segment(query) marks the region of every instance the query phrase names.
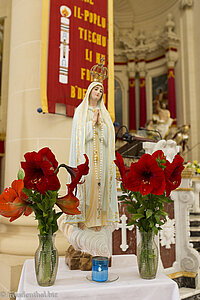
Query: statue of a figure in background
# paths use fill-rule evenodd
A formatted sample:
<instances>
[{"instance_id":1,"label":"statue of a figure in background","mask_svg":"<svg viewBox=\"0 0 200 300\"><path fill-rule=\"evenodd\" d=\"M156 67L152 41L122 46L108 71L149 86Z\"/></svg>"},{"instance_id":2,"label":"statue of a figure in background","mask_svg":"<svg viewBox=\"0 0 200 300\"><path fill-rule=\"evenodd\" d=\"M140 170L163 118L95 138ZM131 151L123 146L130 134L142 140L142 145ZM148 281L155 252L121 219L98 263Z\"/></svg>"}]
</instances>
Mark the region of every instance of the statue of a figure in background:
<instances>
[{"instance_id":1,"label":"statue of a figure in background","mask_svg":"<svg viewBox=\"0 0 200 300\"><path fill-rule=\"evenodd\" d=\"M149 121L146 128L150 130L155 130L159 131L163 139L166 137L169 132L169 130L174 120L170 117L170 112L167 108L167 105L168 99L165 98L167 97L162 94L164 94L160 89L160 93L159 93L154 101L155 109L156 114L153 114L153 116L152 120Z\"/></svg>"}]
</instances>

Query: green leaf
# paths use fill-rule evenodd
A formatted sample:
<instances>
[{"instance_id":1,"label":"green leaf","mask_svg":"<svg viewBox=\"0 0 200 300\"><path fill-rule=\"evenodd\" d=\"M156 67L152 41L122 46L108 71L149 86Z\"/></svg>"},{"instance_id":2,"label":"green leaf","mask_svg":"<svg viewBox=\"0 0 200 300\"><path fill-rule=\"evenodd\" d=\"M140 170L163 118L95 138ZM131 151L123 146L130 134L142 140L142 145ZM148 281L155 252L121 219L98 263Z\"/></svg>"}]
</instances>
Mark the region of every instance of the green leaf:
<instances>
[{"instance_id":1,"label":"green leaf","mask_svg":"<svg viewBox=\"0 0 200 300\"><path fill-rule=\"evenodd\" d=\"M37 203L38 208L44 212L45 211L45 207L42 207L44 206L40 203Z\"/></svg>"},{"instance_id":2,"label":"green leaf","mask_svg":"<svg viewBox=\"0 0 200 300\"><path fill-rule=\"evenodd\" d=\"M38 224L38 229L40 230L44 228L44 225L42 224Z\"/></svg>"},{"instance_id":3,"label":"green leaf","mask_svg":"<svg viewBox=\"0 0 200 300\"><path fill-rule=\"evenodd\" d=\"M28 189L24 187L22 191L29 197L32 197L33 195L33 191L30 189Z\"/></svg>"},{"instance_id":4,"label":"green leaf","mask_svg":"<svg viewBox=\"0 0 200 300\"><path fill-rule=\"evenodd\" d=\"M121 190L124 191L123 183L121 181L121 185L119 186L121 186Z\"/></svg>"},{"instance_id":5,"label":"green leaf","mask_svg":"<svg viewBox=\"0 0 200 300\"><path fill-rule=\"evenodd\" d=\"M47 221L47 224L50 226L53 221L54 217L53 214L51 214Z\"/></svg>"},{"instance_id":6,"label":"green leaf","mask_svg":"<svg viewBox=\"0 0 200 300\"><path fill-rule=\"evenodd\" d=\"M133 205L135 203L129 200L124 200L125 205L126 204Z\"/></svg>"},{"instance_id":7,"label":"green leaf","mask_svg":"<svg viewBox=\"0 0 200 300\"><path fill-rule=\"evenodd\" d=\"M157 224L160 220L160 215L156 214L155 213L155 217Z\"/></svg>"},{"instance_id":8,"label":"green leaf","mask_svg":"<svg viewBox=\"0 0 200 300\"><path fill-rule=\"evenodd\" d=\"M137 208L137 212L144 215L144 207L140 207L138 210Z\"/></svg>"},{"instance_id":9,"label":"green leaf","mask_svg":"<svg viewBox=\"0 0 200 300\"><path fill-rule=\"evenodd\" d=\"M160 215L162 215L164 217L168 215L169 214L164 211L160 211Z\"/></svg>"},{"instance_id":10,"label":"green leaf","mask_svg":"<svg viewBox=\"0 0 200 300\"><path fill-rule=\"evenodd\" d=\"M159 234L158 233L158 228L157 227L153 227L152 229L155 235Z\"/></svg>"},{"instance_id":11,"label":"green leaf","mask_svg":"<svg viewBox=\"0 0 200 300\"><path fill-rule=\"evenodd\" d=\"M48 215L49 214L43 211L43 217L47 217Z\"/></svg>"},{"instance_id":12,"label":"green leaf","mask_svg":"<svg viewBox=\"0 0 200 300\"><path fill-rule=\"evenodd\" d=\"M131 219L127 224L129 226L136 224L137 224L137 221Z\"/></svg>"},{"instance_id":13,"label":"green leaf","mask_svg":"<svg viewBox=\"0 0 200 300\"><path fill-rule=\"evenodd\" d=\"M154 212L150 209L147 209L146 214L147 219L151 217L153 213Z\"/></svg>"},{"instance_id":14,"label":"green leaf","mask_svg":"<svg viewBox=\"0 0 200 300\"><path fill-rule=\"evenodd\" d=\"M119 199L121 201L126 199L127 197L127 195L121 195Z\"/></svg>"},{"instance_id":15,"label":"green leaf","mask_svg":"<svg viewBox=\"0 0 200 300\"><path fill-rule=\"evenodd\" d=\"M165 202L170 203L174 202L170 197L166 197L166 198Z\"/></svg>"},{"instance_id":16,"label":"green leaf","mask_svg":"<svg viewBox=\"0 0 200 300\"><path fill-rule=\"evenodd\" d=\"M132 206L128 205L127 208L127 212L131 214L132 214L136 213L136 209Z\"/></svg>"},{"instance_id":17,"label":"green leaf","mask_svg":"<svg viewBox=\"0 0 200 300\"><path fill-rule=\"evenodd\" d=\"M134 220L139 219L145 217L143 216L145 215L141 214L137 213L139 214L133 214L131 218L131 220Z\"/></svg>"},{"instance_id":18,"label":"green leaf","mask_svg":"<svg viewBox=\"0 0 200 300\"><path fill-rule=\"evenodd\" d=\"M56 232L58 229L58 225L56 224L58 223L52 225L52 233Z\"/></svg>"},{"instance_id":19,"label":"green leaf","mask_svg":"<svg viewBox=\"0 0 200 300\"><path fill-rule=\"evenodd\" d=\"M54 218L54 220L56 220L57 222L57 220L63 213L64 212L60 212L56 213L56 214Z\"/></svg>"}]
</instances>

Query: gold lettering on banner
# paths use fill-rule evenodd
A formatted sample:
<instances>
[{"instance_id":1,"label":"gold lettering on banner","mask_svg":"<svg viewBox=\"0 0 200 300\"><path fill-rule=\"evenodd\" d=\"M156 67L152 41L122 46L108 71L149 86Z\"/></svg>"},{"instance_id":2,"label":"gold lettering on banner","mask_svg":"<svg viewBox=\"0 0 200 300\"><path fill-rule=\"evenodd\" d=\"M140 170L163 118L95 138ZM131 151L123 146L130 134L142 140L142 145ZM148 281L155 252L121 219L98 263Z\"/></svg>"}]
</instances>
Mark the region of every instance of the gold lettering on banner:
<instances>
[{"instance_id":1,"label":"gold lettering on banner","mask_svg":"<svg viewBox=\"0 0 200 300\"><path fill-rule=\"evenodd\" d=\"M88 81L92 81L92 78L90 74L90 69L82 68L81 69L81 80L85 80L86 79Z\"/></svg>"},{"instance_id":2,"label":"gold lettering on banner","mask_svg":"<svg viewBox=\"0 0 200 300\"><path fill-rule=\"evenodd\" d=\"M71 93L70 97L73 98L75 98L75 87L73 86L71 86Z\"/></svg>"},{"instance_id":3,"label":"gold lettering on banner","mask_svg":"<svg viewBox=\"0 0 200 300\"><path fill-rule=\"evenodd\" d=\"M93 0L82 0L82 1L91 5L95 5L94 4Z\"/></svg>"},{"instance_id":4,"label":"gold lettering on banner","mask_svg":"<svg viewBox=\"0 0 200 300\"><path fill-rule=\"evenodd\" d=\"M79 26L78 28L79 32L79 38L89 42L92 43L96 44L103 47L106 47L107 43L107 37L105 36L100 35L102 34L98 34L95 32L93 32L87 29L83 28Z\"/></svg>"},{"instance_id":5,"label":"gold lettering on banner","mask_svg":"<svg viewBox=\"0 0 200 300\"><path fill-rule=\"evenodd\" d=\"M73 12L74 18L82 20L82 23L85 22L92 25L95 25L98 29L94 31L83 27L85 25L78 25L79 39L83 41L86 41L91 44L86 46L84 50L84 60L90 63L94 62L99 63L101 62L101 58L105 58L105 54L99 53L106 51L103 49L102 51L99 47L99 52L94 51L89 48L92 48L92 43L102 47L107 48L107 34L105 29L105 35L101 34L103 33L98 33L99 28L106 29L107 26L107 18L100 15L96 11L96 13L91 11L89 6L85 4L85 8L79 7L78 5L74 5L74 9ZM77 85L71 85L71 89L70 93L71 99L83 100L87 91L88 90ZM80 67L80 74L79 80L88 81L92 81L92 77L91 77L89 68L82 66L84 67ZM83 2L94 6L95 0L80 0ZM106 96L104 93L104 104L106 101Z\"/></svg>"},{"instance_id":6,"label":"gold lettering on banner","mask_svg":"<svg viewBox=\"0 0 200 300\"><path fill-rule=\"evenodd\" d=\"M83 100L83 98L84 98L87 91L87 89L83 88L80 87L76 85L74 86L71 85L71 98L75 98L79 100Z\"/></svg>"},{"instance_id":7,"label":"gold lettering on banner","mask_svg":"<svg viewBox=\"0 0 200 300\"><path fill-rule=\"evenodd\" d=\"M91 78L90 70L89 69L85 70L87 71L86 74L86 80L88 81L92 81L92 76Z\"/></svg>"},{"instance_id":8,"label":"gold lettering on banner","mask_svg":"<svg viewBox=\"0 0 200 300\"><path fill-rule=\"evenodd\" d=\"M74 7L74 17L79 19L83 19L85 22L89 22L91 24L97 25L97 26L102 28L106 28L107 24L106 22L106 18L97 14L86 9L81 9L81 7L75 6Z\"/></svg>"},{"instance_id":9,"label":"gold lettering on banner","mask_svg":"<svg viewBox=\"0 0 200 300\"><path fill-rule=\"evenodd\" d=\"M99 64L102 57L103 59L104 57L104 62L105 60L105 55L101 54L97 52L96 53L96 63Z\"/></svg>"},{"instance_id":10,"label":"gold lettering on banner","mask_svg":"<svg viewBox=\"0 0 200 300\"><path fill-rule=\"evenodd\" d=\"M85 68L81 68L81 78L83 81L85 77L86 69Z\"/></svg>"},{"instance_id":11,"label":"gold lettering on banner","mask_svg":"<svg viewBox=\"0 0 200 300\"><path fill-rule=\"evenodd\" d=\"M83 89L83 93L82 97L84 98L87 91L87 89Z\"/></svg>"},{"instance_id":12,"label":"gold lettering on banner","mask_svg":"<svg viewBox=\"0 0 200 300\"><path fill-rule=\"evenodd\" d=\"M85 60L91 62L92 62L92 50L90 50L86 48L85 51Z\"/></svg>"},{"instance_id":13,"label":"gold lettering on banner","mask_svg":"<svg viewBox=\"0 0 200 300\"><path fill-rule=\"evenodd\" d=\"M80 99L78 100L82 99L82 88L77 87L79 88L77 88L78 92L77 95L77 99Z\"/></svg>"},{"instance_id":14,"label":"gold lettering on banner","mask_svg":"<svg viewBox=\"0 0 200 300\"><path fill-rule=\"evenodd\" d=\"M77 18L82 19L81 8L79 7L77 7Z\"/></svg>"}]
</instances>

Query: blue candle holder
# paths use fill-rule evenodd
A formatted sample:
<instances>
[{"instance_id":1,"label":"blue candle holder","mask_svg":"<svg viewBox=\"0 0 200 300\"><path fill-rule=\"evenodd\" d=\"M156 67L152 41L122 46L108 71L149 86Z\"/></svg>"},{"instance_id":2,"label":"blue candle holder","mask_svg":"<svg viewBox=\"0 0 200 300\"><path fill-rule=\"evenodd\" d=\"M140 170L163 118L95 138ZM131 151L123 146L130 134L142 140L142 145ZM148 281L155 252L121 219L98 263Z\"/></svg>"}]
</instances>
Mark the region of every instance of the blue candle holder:
<instances>
[{"instance_id":1,"label":"blue candle holder","mask_svg":"<svg viewBox=\"0 0 200 300\"><path fill-rule=\"evenodd\" d=\"M106 257L96 256L92 258L92 280L95 281L99 282L103 282L108 280L108 258Z\"/></svg>"}]
</instances>

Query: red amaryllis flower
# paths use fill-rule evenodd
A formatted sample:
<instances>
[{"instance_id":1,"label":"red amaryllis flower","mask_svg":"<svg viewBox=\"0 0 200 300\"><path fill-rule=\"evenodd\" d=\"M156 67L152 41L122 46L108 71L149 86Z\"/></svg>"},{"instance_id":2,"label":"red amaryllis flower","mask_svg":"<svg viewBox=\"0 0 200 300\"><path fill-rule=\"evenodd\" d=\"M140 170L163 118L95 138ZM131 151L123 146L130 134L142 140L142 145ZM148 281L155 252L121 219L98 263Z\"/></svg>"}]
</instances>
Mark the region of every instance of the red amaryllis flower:
<instances>
[{"instance_id":1,"label":"red amaryllis flower","mask_svg":"<svg viewBox=\"0 0 200 300\"><path fill-rule=\"evenodd\" d=\"M116 155L116 160L114 160L115 163L119 170L121 177L124 188L125 188L126 184L126 177L128 173L130 170L130 168L125 166L123 159L119 152L117 152Z\"/></svg>"},{"instance_id":2,"label":"red amaryllis flower","mask_svg":"<svg viewBox=\"0 0 200 300\"><path fill-rule=\"evenodd\" d=\"M156 159L157 162L160 168L161 167L163 170L166 166L168 161L166 160L166 156L164 154L162 150L158 150L156 151L152 154L152 156L155 160Z\"/></svg>"},{"instance_id":3,"label":"red amaryllis flower","mask_svg":"<svg viewBox=\"0 0 200 300\"><path fill-rule=\"evenodd\" d=\"M32 209L28 206L28 202L26 201L28 198L26 194L22 192L22 191L24 187L24 183L22 179L17 180L13 181L10 188L6 188L0 196L0 213L2 216L10 218L10 222L11 222L18 218L23 214L26 216L30 215L32 213Z\"/></svg>"},{"instance_id":4,"label":"red amaryllis flower","mask_svg":"<svg viewBox=\"0 0 200 300\"><path fill-rule=\"evenodd\" d=\"M74 189L78 188L77 187L77 183L78 184L82 183L80 182L81 178L83 175L87 175L89 171L89 160L86 154L84 154L85 158L85 163L78 165L77 168L71 167L65 165L66 169L67 169L71 176L71 183L67 185L69 193L72 193Z\"/></svg>"},{"instance_id":5,"label":"red amaryllis flower","mask_svg":"<svg viewBox=\"0 0 200 300\"><path fill-rule=\"evenodd\" d=\"M43 194L48 190L52 190L55 191L59 189L60 188L60 184L56 174L55 175L55 171L58 165L58 163L56 160L54 155L49 148L45 147L45 148L41 149L38 153L34 151L33 152L29 152L24 155L26 162L21 162L21 165L25 172L24 184L26 188L35 190Z\"/></svg>"},{"instance_id":6,"label":"red amaryllis flower","mask_svg":"<svg viewBox=\"0 0 200 300\"><path fill-rule=\"evenodd\" d=\"M72 192L71 192L66 195L66 196L58 198L56 202L57 206L66 214L72 215L81 214L81 213L78 209L79 204L79 200L74 196Z\"/></svg>"},{"instance_id":7,"label":"red amaryllis flower","mask_svg":"<svg viewBox=\"0 0 200 300\"><path fill-rule=\"evenodd\" d=\"M150 193L157 195L161 195L164 193L165 189L165 178L163 170L159 167L156 161L152 156L148 154L144 154L139 160L137 163L132 163L130 169L130 171L127 176L126 184L126 188L133 192L139 191L142 195L146 195Z\"/></svg>"},{"instance_id":8,"label":"red amaryllis flower","mask_svg":"<svg viewBox=\"0 0 200 300\"><path fill-rule=\"evenodd\" d=\"M181 174L184 168L183 164L184 160L183 159L180 155L176 155L172 163L167 165L166 169L164 170L166 181L166 196L169 196L172 190L176 189L180 184L181 182Z\"/></svg>"}]
</instances>

